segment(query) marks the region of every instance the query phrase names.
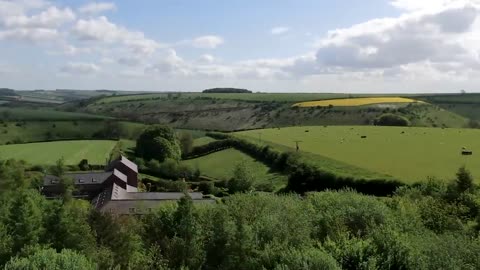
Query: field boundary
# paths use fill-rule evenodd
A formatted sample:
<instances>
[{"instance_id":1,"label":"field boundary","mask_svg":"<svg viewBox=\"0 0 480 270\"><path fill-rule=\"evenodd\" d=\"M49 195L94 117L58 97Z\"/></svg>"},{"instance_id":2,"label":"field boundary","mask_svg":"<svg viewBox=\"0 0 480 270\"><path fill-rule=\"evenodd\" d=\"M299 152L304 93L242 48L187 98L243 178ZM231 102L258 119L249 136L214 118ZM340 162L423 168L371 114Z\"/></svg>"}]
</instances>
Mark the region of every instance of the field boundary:
<instances>
[{"instance_id":1,"label":"field boundary","mask_svg":"<svg viewBox=\"0 0 480 270\"><path fill-rule=\"evenodd\" d=\"M310 164L300 159L292 152L282 152L267 145L263 146L252 143L247 140L229 135L224 133L206 133L207 136L230 143L236 149L245 153L271 167L288 175L288 184L285 191L291 191L302 194L310 191L339 190L347 188L355 189L359 192L370 195L381 196L391 196L399 187L407 185L399 181L387 178L367 179L339 175Z\"/></svg>"}]
</instances>

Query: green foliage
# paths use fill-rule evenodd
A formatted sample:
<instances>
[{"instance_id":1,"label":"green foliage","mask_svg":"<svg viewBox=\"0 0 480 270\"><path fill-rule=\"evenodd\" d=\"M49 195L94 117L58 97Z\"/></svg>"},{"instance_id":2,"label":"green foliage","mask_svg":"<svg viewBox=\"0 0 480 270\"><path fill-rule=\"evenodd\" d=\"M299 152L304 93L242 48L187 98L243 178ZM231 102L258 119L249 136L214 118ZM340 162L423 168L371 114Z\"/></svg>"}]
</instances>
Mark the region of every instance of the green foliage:
<instances>
[{"instance_id":1,"label":"green foliage","mask_svg":"<svg viewBox=\"0 0 480 270\"><path fill-rule=\"evenodd\" d=\"M224 269L458 269L480 269L479 211L480 189L475 184L466 189L459 179L468 174L461 170L458 179L448 184L432 180L410 187L404 186L391 197L372 197L348 190L308 193L301 197L297 195L278 195L252 192L232 195L212 204L198 204L186 195L179 202L164 203L146 216L116 216L94 210L88 202L79 200L47 200L28 184L28 175L23 164L10 161L0 164L0 181L5 182L0 199L0 268L11 269ZM239 166L238 178L248 178L248 172ZM452 186L458 192L454 198L450 196ZM11 183L11 179L18 179L20 184Z\"/></svg>"},{"instance_id":2,"label":"green foliage","mask_svg":"<svg viewBox=\"0 0 480 270\"><path fill-rule=\"evenodd\" d=\"M381 126L408 126L410 125L410 121L406 118L402 116L394 114L384 114L374 120L374 125Z\"/></svg>"},{"instance_id":3,"label":"green foliage","mask_svg":"<svg viewBox=\"0 0 480 270\"><path fill-rule=\"evenodd\" d=\"M181 151L180 146L176 137L174 130L167 126L155 125L147 128L144 131L137 140L136 148L136 152L138 156L142 157L147 160L155 159L161 162L168 158L174 159L176 160L180 159Z\"/></svg>"},{"instance_id":4,"label":"green foliage","mask_svg":"<svg viewBox=\"0 0 480 270\"><path fill-rule=\"evenodd\" d=\"M186 156L187 155L192 151L194 142L193 137L191 133L186 131L182 131L179 135L179 141L180 143L182 156Z\"/></svg>"},{"instance_id":5,"label":"green foliage","mask_svg":"<svg viewBox=\"0 0 480 270\"><path fill-rule=\"evenodd\" d=\"M233 177L228 181L227 186L230 193L245 192L251 191L254 180L253 175L249 168L247 166L245 162L239 162L235 167L233 173Z\"/></svg>"},{"instance_id":6,"label":"green foliage","mask_svg":"<svg viewBox=\"0 0 480 270\"><path fill-rule=\"evenodd\" d=\"M70 250L62 250L59 254L53 249L46 249L44 250L39 250L33 254L27 257L14 258L5 265L5 270L15 270L38 269L44 269L59 270L63 269L76 270L93 270L97 269L96 265L87 259L85 256Z\"/></svg>"}]
</instances>

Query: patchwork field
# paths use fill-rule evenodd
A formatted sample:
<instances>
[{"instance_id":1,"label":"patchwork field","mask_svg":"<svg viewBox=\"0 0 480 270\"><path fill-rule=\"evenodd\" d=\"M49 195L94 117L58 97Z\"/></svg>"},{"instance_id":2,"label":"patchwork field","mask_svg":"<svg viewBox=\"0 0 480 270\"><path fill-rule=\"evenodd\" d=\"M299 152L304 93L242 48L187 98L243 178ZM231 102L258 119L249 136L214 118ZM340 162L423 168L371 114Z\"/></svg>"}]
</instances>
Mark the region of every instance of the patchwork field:
<instances>
[{"instance_id":1,"label":"patchwork field","mask_svg":"<svg viewBox=\"0 0 480 270\"><path fill-rule=\"evenodd\" d=\"M53 165L59 159L63 157L66 165L76 165L83 159L87 159L90 164L99 165L105 164L109 157L111 151L117 142L113 141L85 140L78 141L66 141L50 142L25 144L7 145L0 146L0 160L13 159L24 160L29 163L35 165Z\"/></svg>"},{"instance_id":2,"label":"patchwork field","mask_svg":"<svg viewBox=\"0 0 480 270\"><path fill-rule=\"evenodd\" d=\"M191 160L182 161L193 168L199 168L202 174L206 176L221 180L229 180L233 175L233 171L236 165L240 162L245 162L247 166L253 174L255 179L255 184L271 184L277 188L283 186L286 182L285 176L270 172L270 170L266 165L239 151L234 149L229 149Z\"/></svg>"},{"instance_id":3,"label":"patchwork field","mask_svg":"<svg viewBox=\"0 0 480 270\"><path fill-rule=\"evenodd\" d=\"M358 126L348 126L308 127L296 127L238 132L237 135L245 136L258 141L261 133L261 142L270 142L287 147L291 150L295 150L295 141L300 141L299 145L300 149L305 155L322 156L349 164L375 172L390 175L397 179L410 183L425 180L429 177L433 177L445 180L451 179L460 166L466 166L476 178L480 180L480 130L466 129L457 129L386 127ZM463 148L473 151L473 156L465 156L461 154Z\"/></svg>"},{"instance_id":4,"label":"patchwork field","mask_svg":"<svg viewBox=\"0 0 480 270\"><path fill-rule=\"evenodd\" d=\"M409 103L424 103L423 101L419 101L412 99L408 98L396 97L367 97L365 98L350 98L338 99L324 100L304 102L294 104L294 106L301 107L321 107L336 106L343 107L362 106L378 104L385 104L404 103L408 104Z\"/></svg>"}]
</instances>

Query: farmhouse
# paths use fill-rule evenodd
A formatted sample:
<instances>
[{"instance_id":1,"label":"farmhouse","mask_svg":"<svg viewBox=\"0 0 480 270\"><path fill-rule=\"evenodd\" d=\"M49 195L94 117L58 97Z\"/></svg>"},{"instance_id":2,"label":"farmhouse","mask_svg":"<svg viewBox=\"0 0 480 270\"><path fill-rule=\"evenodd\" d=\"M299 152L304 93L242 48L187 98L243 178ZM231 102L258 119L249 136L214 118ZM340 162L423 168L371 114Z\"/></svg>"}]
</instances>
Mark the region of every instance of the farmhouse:
<instances>
[{"instance_id":1,"label":"farmhouse","mask_svg":"<svg viewBox=\"0 0 480 270\"><path fill-rule=\"evenodd\" d=\"M73 179L76 191L72 194L76 198L91 200L93 206L100 211L120 215L143 214L147 213L162 203L176 201L183 197L185 193L171 192L138 192L138 166L123 156L108 165L105 172L69 173L65 174L65 177ZM48 198L57 198L62 194L61 178L51 175L45 175L42 190L42 194ZM211 199L204 199L203 193L197 192L193 192L188 194L193 200L194 203L211 203L215 201Z\"/></svg>"}]
</instances>

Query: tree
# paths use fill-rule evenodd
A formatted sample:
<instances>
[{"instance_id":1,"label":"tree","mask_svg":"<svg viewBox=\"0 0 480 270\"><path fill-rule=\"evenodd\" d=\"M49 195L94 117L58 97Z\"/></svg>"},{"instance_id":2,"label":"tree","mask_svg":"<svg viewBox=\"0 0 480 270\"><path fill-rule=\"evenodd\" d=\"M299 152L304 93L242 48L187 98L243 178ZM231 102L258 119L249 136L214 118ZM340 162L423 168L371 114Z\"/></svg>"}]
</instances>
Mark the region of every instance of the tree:
<instances>
[{"instance_id":1,"label":"tree","mask_svg":"<svg viewBox=\"0 0 480 270\"><path fill-rule=\"evenodd\" d=\"M380 116L379 118L375 119L374 124L378 126L408 126L410 125L410 121L406 118L402 116L394 114L387 113Z\"/></svg>"},{"instance_id":2,"label":"tree","mask_svg":"<svg viewBox=\"0 0 480 270\"><path fill-rule=\"evenodd\" d=\"M97 269L96 265L92 262L88 260L85 256L70 250L62 250L59 254L53 249L44 249L37 251L33 254L27 257L22 258L16 257L11 259L5 266L5 270L14 270L37 269L58 269L81 270L93 270Z\"/></svg>"},{"instance_id":3,"label":"tree","mask_svg":"<svg viewBox=\"0 0 480 270\"><path fill-rule=\"evenodd\" d=\"M175 230L176 230L175 236L172 240L170 254L173 255L171 260L172 266L181 266L186 267L189 269L200 269L205 259L205 252L202 243L201 228L198 223L198 215L196 214L192 199L186 192L185 194L178 203L177 209L173 215L174 221L176 226Z\"/></svg>"},{"instance_id":4,"label":"tree","mask_svg":"<svg viewBox=\"0 0 480 270\"><path fill-rule=\"evenodd\" d=\"M455 182L456 184L457 192L462 193L473 189L474 185L473 179L471 173L467 170L465 166L462 167L457 171Z\"/></svg>"},{"instance_id":5,"label":"tree","mask_svg":"<svg viewBox=\"0 0 480 270\"><path fill-rule=\"evenodd\" d=\"M233 173L233 178L228 181L227 186L229 190L230 193L245 192L247 192L251 190L254 179L252 174L245 162L239 162L235 167Z\"/></svg>"},{"instance_id":6,"label":"tree","mask_svg":"<svg viewBox=\"0 0 480 270\"><path fill-rule=\"evenodd\" d=\"M73 197L73 193L75 189L74 181L72 178L68 177L65 176L65 171L66 171L63 158L62 158L58 160L57 159L56 165L52 166L50 169L51 174L59 178L59 184L62 191L61 192L63 200L66 202L70 201Z\"/></svg>"},{"instance_id":7,"label":"tree","mask_svg":"<svg viewBox=\"0 0 480 270\"><path fill-rule=\"evenodd\" d=\"M12 237L14 245L13 246L13 251L16 252L20 251L23 247L39 243L44 233L44 226L43 228L44 219L42 205L43 197L34 190L26 190L14 193L10 207L8 222L6 223L9 233Z\"/></svg>"},{"instance_id":8,"label":"tree","mask_svg":"<svg viewBox=\"0 0 480 270\"><path fill-rule=\"evenodd\" d=\"M193 138L191 133L183 131L183 132L180 133L179 138L180 144L181 146L182 156L184 156L188 154L192 151L193 147Z\"/></svg>"},{"instance_id":9,"label":"tree","mask_svg":"<svg viewBox=\"0 0 480 270\"><path fill-rule=\"evenodd\" d=\"M180 159L181 151L178 140L177 139L174 130L167 126L155 125L148 128L141 134L137 140L136 152L138 156L142 157L148 160L155 159L161 162L168 158L174 159L176 160Z\"/></svg>"}]
</instances>

